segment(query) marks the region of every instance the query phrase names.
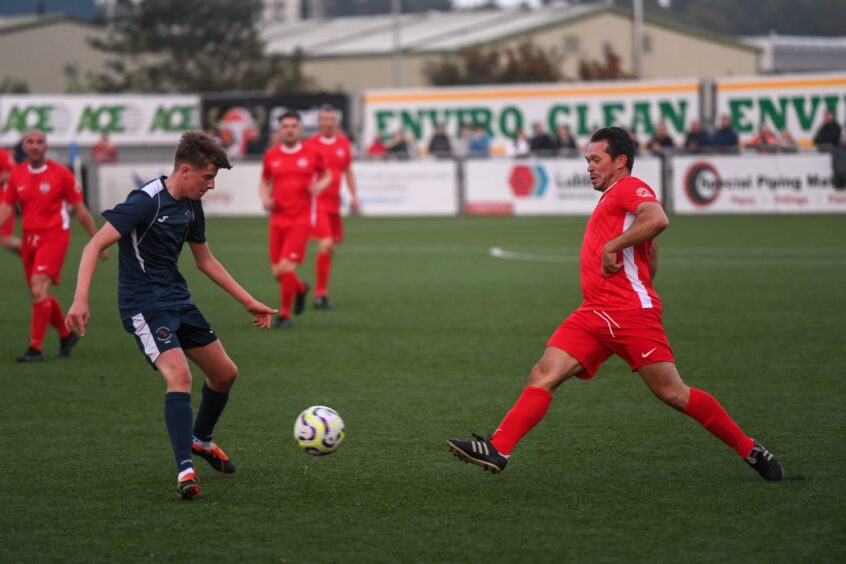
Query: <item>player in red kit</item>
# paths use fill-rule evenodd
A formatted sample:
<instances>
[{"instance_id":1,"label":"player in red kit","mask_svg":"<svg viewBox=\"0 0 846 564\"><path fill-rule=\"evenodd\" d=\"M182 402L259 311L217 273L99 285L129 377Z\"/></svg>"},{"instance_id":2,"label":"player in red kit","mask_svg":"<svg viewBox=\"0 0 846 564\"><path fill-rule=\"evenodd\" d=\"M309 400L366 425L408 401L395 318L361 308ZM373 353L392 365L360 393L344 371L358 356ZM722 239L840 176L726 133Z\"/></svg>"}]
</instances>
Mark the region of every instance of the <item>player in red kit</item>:
<instances>
[{"instance_id":1,"label":"player in red kit","mask_svg":"<svg viewBox=\"0 0 846 564\"><path fill-rule=\"evenodd\" d=\"M46 158L47 147L45 134L37 129L26 133L21 141L28 161L15 166L10 175L0 208L0 226L12 216L16 203L21 206L23 239L21 247L21 255L32 303L30 343L26 352L17 358L18 362L43 361L42 344L48 325L52 325L60 335L60 356L67 357L80 337L65 327L63 310L57 299L51 295L51 284L58 284L64 260L70 241L70 224L66 204L71 206L77 217L91 237L96 233L96 224L82 200L82 194L72 173L64 166Z\"/></svg>"},{"instance_id":2,"label":"player in red kit","mask_svg":"<svg viewBox=\"0 0 846 564\"><path fill-rule=\"evenodd\" d=\"M341 201L341 181L343 175L350 194L352 211L356 211L358 207L356 180L351 166L352 162L351 147L348 138L340 133L335 109L330 106L322 106L318 118L319 132L307 141L310 146L322 154L326 166L333 178L327 189L320 194L317 200L316 224L311 236L318 240L318 254L316 260L316 281L314 307L318 309L331 309L331 303L328 297L328 284L330 276L335 245L340 244L343 240L343 227L340 213Z\"/></svg>"},{"instance_id":3,"label":"player in red kit","mask_svg":"<svg viewBox=\"0 0 846 564\"><path fill-rule=\"evenodd\" d=\"M550 338L543 356L531 371L526 389L490 438L476 436L476 440L450 439L447 446L459 458L497 474L504 469L514 446L544 417L557 387L572 376L591 379L604 361L614 353L624 359L658 398L694 419L736 452L766 480L782 480L783 468L776 457L742 431L713 396L701 390L686 385L677 371L673 355L662 324L662 304L652 284L657 271L657 248L653 240L668 226L669 221L654 193L644 182L630 175L634 159L634 147L627 132L620 128L604 128L593 135L585 153L591 183L602 195L588 222L580 255L583 304L565 320Z\"/></svg>"},{"instance_id":4,"label":"player in red kit","mask_svg":"<svg viewBox=\"0 0 846 564\"><path fill-rule=\"evenodd\" d=\"M0 224L0 244L7 249L15 253L20 253L20 241L14 235L14 217L10 217L4 223ZM16 165L15 161L9 153L0 147L0 202L5 197L5 193L7 186L7 180L12 170Z\"/></svg>"},{"instance_id":5,"label":"player in red kit","mask_svg":"<svg viewBox=\"0 0 846 564\"><path fill-rule=\"evenodd\" d=\"M279 135L282 143L265 151L259 192L264 208L270 212L269 239L271 270L280 283L280 303L279 314L274 326L278 328L286 328L292 325L290 318L292 311L296 315L302 314L309 286L297 277L296 268L304 260L308 239L315 224L316 212L316 198L331 182L331 173L326 169L321 154L300 141L301 119L297 112L286 112L280 119Z\"/></svg>"}]
</instances>

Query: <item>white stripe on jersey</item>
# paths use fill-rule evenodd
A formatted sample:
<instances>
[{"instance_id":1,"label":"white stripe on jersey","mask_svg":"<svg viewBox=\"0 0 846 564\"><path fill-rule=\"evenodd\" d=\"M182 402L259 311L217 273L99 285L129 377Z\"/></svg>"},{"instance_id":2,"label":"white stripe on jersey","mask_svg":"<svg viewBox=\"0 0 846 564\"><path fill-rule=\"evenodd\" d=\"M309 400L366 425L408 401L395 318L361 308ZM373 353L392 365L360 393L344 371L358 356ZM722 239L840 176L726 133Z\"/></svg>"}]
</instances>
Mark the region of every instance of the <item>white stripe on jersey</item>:
<instances>
[{"instance_id":1,"label":"white stripe on jersey","mask_svg":"<svg viewBox=\"0 0 846 564\"><path fill-rule=\"evenodd\" d=\"M159 177L143 186L141 190L146 193L151 197L155 196L164 189L164 185Z\"/></svg>"},{"instance_id":2,"label":"white stripe on jersey","mask_svg":"<svg viewBox=\"0 0 846 564\"><path fill-rule=\"evenodd\" d=\"M131 232L131 237L133 248L141 270L145 272L145 264L143 259L140 254L139 245L139 241L137 235L137 230L133 229Z\"/></svg>"},{"instance_id":3,"label":"white stripe on jersey","mask_svg":"<svg viewBox=\"0 0 846 564\"><path fill-rule=\"evenodd\" d=\"M63 201L60 209L60 213L62 220L62 230L67 232L70 228L70 216L68 211L68 207L67 203Z\"/></svg>"},{"instance_id":4,"label":"white stripe on jersey","mask_svg":"<svg viewBox=\"0 0 846 564\"><path fill-rule=\"evenodd\" d=\"M624 270L625 274L633 289L637 294L643 308L653 308L652 300L644 285L640 280L638 276L638 271L634 256L634 247L629 247L623 250ZM623 232L629 229L636 217L634 214L627 212L624 223Z\"/></svg>"},{"instance_id":5,"label":"white stripe on jersey","mask_svg":"<svg viewBox=\"0 0 846 564\"><path fill-rule=\"evenodd\" d=\"M135 334L141 342L144 348L144 352L150 359L154 364L160 354L155 343L154 338L144 317L140 312L139 314L132 317L133 326L135 329Z\"/></svg>"}]
</instances>

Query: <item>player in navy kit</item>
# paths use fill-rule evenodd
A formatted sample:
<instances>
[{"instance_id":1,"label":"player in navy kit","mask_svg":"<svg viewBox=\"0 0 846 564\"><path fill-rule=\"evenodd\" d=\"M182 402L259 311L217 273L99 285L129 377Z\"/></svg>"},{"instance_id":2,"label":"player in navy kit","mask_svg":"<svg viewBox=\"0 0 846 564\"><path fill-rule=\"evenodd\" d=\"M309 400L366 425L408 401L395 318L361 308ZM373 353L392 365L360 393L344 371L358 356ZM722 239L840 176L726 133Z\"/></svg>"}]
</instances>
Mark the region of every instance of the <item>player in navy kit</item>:
<instances>
[{"instance_id":1,"label":"player in navy kit","mask_svg":"<svg viewBox=\"0 0 846 564\"><path fill-rule=\"evenodd\" d=\"M170 176L157 178L129 194L126 201L103 213L107 222L84 248L80 263L75 297L66 319L67 327L83 336L89 317L88 297L98 254L119 240L119 309L126 330L134 335L138 345L150 364L164 376L168 387L164 402L165 419L177 466L177 491L182 498L190 499L199 494L198 478L192 460L192 454L202 457L218 472L233 473L235 466L212 440L213 430L228 400L229 391L237 376L237 367L227 354L212 328L192 301L186 282L176 267L183 245L187 241L198 268L244 306L253 317L256 327L269 328L274 310L256 300L238 284L212 254L206 240L202 196L214 187L218 168L231 168L226 154L218 144L201 132L186 132L182 137L176 150L174 169ZM202 389L202 398L192 432L191 375L188 363L189 357L207 376Z\"/></svg>"}]
</instances>

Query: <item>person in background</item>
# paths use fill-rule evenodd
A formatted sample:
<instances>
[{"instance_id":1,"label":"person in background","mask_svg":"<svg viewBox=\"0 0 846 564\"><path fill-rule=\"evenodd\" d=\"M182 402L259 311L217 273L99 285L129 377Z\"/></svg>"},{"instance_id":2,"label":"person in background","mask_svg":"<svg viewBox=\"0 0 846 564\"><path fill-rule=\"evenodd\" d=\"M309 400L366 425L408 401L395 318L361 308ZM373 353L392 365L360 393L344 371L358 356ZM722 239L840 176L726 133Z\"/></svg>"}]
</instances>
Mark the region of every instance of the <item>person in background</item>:
<instances>
[{"instance_id":1,"label":"person in background","mask_svg":"<svg viewBox=\"0 0 846 564\"><path fill-rule=\"evenodd\" d=\"M631 127L626 130L633 145L634 154L635 156L639 155L640 149L640 143L635 131L635 127Z\"/></svg>"},{"instance_id":2,"label":"person in background","mask_svg":"<svg viewBox=\"0 0 846 564\"><path fill-rule=\"evenodd\" d=\"M760 124L758 134L751 138L747 146L756 150L759 152L776 152L778 145L778 138L769 126L764 123Z\"/></svg>"},{"instance_id":3,"label":"person in background","mask_svg":"<svg viewBox=\"0 0 846 564\"><path fill-rule=\"evenodd\" d=\"M841 144L842 128L836 121L834 113L830 110L827 110L824 115L824 122L813 138L814 144L819 150L828 150Z\"/></svg>"},{"instance_id":4,"label":"person in background","mask_svg":"<svg viewBox=\"0 0 846 564\"><path fill-rule=\"evenodd\" d=\"M394 135L391 143L388 148L388 155L393 158L403 160L408 160L411 156L411 150L405 134L403 130L398 130Z\"/></svg>"},{"instance_id":5,"label":"person in background","mask_svg":"<svg viewBox=\"0 0 846 564\"><path fill-rule=\"evenodd\" d=\"M524 131L521 129L517 131L514 137L507 146L507 155L516 158L521 158L528 157L530 153L530 144Z\"/></svg>"},{"instance_id":6,"label":"person in background","mask_svg":"<svg viewBox=\"0 0 846 564\"><path fill-rule=\"evenodd\" d=\"M541 122L534 122L532 126L532 136L529 140L531 153L537 156L552 156L557 150L557 143L545 130Z\"/></svg>"},{"instance_id":7,"label":"person in background","mask_svg":"<svg viewBox=\"0 0 846 564\"><path fill-rule=\"evenodd\" d=\"M720 127L714 133L711 138L711 145L719 152L736 152L739 147L739 140L738 135L732 124L731 120L728 115L722 115L720 119Z\"/></svg>"},{"instance_id":8,"label":"person in background","mask_svg":"<svg viewBox=\"0 0 846 564\"><path fill-rule=\"evenodd\" d=\"M560 125L557 130L556 145L559 153L565 155L571 155L577 152L578 147L574 137L573 137L569 126L565 125Z\"/></svg>"},{"instance_id":9,"label":"person in background","mask_svg":"<svg viewBox=\"0 0 846 564\"><path fill-rule=\"evenodd\" d=\"M649 146L651 152L656 155L660 154L668 150L672 150L675 146L673 140L670 136L666 124L663 122L659 122L656 126L655 131L652 138L650 139Z\"/></svg>"},{"instance_id":10,"label":"person in background","mask_svg":"<svg viewBox=\"0 0 846 564\"><path fill-rule=\"evenodd\" d=\"M119 153L118 149L110 140L108 133L103 131L97 144L92 148L92 159L98 164L113 163L117 161Z\"/></svg>"},{"instance_id":11,"label":"person in background","mask_svg":"<svg viewBox=\"0 0 846 564\"><path fill-rule=\"evenodd\" d=\"M471 129L469 125L465 123L462 123L459 128L459 134L453 146L453 155L457 158L463 158L467 157L471 135Z\"/></svg>"},{"instance_id":12,"label":"person in background","mask_svg":"<svg viewBox=\"0 0 846 564\"><path fill-rule=\"evenodd\" d=\"M432 156L440 158L448 158L452 156L452 149L451 142L442 124L436 124L435 131L429 142L428 149L428 153Z\"/></svg>"},{"instance_id":13,"label":"person in background","mask_svg":"<svg viewBox=\"0 0 846 564\"><path fill-rule=\"evenodd\" d=\"M366 155L369 157L379 158L383 158L387 155L388 151L387 146L383 142L381 134L377 133L374 136L373 140L366 150Z\"/></svg>"},{"instance_id":14,"label":"person in background","mask_svg":"<svg viewBox=\"0 0 846 564\"><path fill-rule=\"evenodd\" d=\"M14 236L14 214L0 226L0 245L12 252L16 254L20 254L20 240ZM5 196L5 192L8 188L7 181L12 170L17 165L10 153L0 147L0 202Z\"/></svg>"},{"instance_id":15,"label":"person in background","mask_svg":"<svg viewBox=\"0 0 846 564\"><path fill-rule=\"evenodd\" d=\"M491 146L491 138L483 125L476 125L470 138L468 144L467 157L486 158L490 156Z\"/></svg>"},{"instance_id":16,"label":"person in background","mask_svg":"<svg viewBox=\"0 0 846 564\"><path fill-rule=\"evenodd\" d=\"M780 133L778 140L778 151L783 152L790 153L798 151L798 146L795 140L789 130L783 129Z\"/></svg>"},{"instance_id":17,"label":"person in background","mask_svg":"<svg viewBox=\"0 0 846 564\"><path fill-rule=\"evenodd\" d=\"M685 137L684 148L686 152L693 154L700 153L707 149L710 145L710 139L707 133L703 129L700 120L693 120L691 123L690 128Z\"/></svg>"}]
</instances>

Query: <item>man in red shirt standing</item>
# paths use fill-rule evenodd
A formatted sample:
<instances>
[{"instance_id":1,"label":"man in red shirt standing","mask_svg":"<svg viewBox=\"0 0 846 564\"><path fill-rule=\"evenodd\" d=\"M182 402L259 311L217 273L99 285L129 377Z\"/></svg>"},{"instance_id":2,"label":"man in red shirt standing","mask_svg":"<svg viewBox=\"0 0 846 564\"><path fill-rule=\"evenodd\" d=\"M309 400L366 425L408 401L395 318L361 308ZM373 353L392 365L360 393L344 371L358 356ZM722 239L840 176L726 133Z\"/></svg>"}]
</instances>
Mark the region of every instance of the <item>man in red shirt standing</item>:
<instances>
[{"instance_id":1,"label":"man in red shirt standing","mask_svg":"<svg viewBox=\"0 0 846 564\"><path fill-rule=\"evenodd\" d=\"M644 182L630 175L634 159L634 147L626 130L614 127L598 130L592 137L585 154L591 183L602 195L588 222L580 255L582 305L565 320L553 334L542 357L530 373L527 387L490 439L477 436L476 440L450 439L447 446L459 458L497 474L504 470L513 448L545 415L555 389L572 376L591 379L604 361L614 353L624 359L659 399L696 420L738 454L766 480L782 480L783 470L778 459L741 430L715 398L706 392L686 385L678 373L661 318L662 304L652 284L657 271L657 248L653 240L668 226L669 221L654 193Z\"/></svg>"},{"instance_id":2,"label":"man in red shirt standing","mask_svg":"<svg viewBox=\"0 0 846 564\"><path fill-rule=\"evenodd\" d=\"M259 192L264 208L270 212L269 239L271 270L280 283L280 302L279 315L274 325L277 329L291 327L291 310L296 315L302 314L309 286L297 277L296 268L304 259L308 240L316 220L316 198L331 182L332 176L325 166L321 154L309 146L300 142L301 120L299 113L290 111L281 116L279 132L281 143L265 151Z\"/></svg>"},{"instance_id":3,"label":"man in red shirt standing","mask_svg":"<svg viewBox=\"0 0 846 564\"><path fill-rule=\"evenodd\" d=\"M59 284L63 262L70 242L70 220L65 203L70 205L82 225L92 237L96 232L96 224L82 200L82 194L74 176L65 166L46 158L46 135L37 129L24 134L22 141L27 161L15 166L8 179L8 187L0 204L0 226L13 215L15 203L21 206L23 238L21 253L25 274L31 294L32 309L30 343L26 352L17 358L18 362L43 361L42 344L48 325L52 325L60 335L60 357L67 357L80 337L65 327L63 310L57 299L50 294L51 284Z\"/></svg>"},{"instance_id":4,"label":"man in red shirt standing","mask_svg":"<svg viewBox=\"0 0 846 564\"><path fill-rule=\"evenodd\" d=\"M0 224L0 244L12 252L20 254L20 242L14 235L14 217L10 217L4 223ZM17 165L11 155L4 149L0 148L0 203L4 197L7 186L7 181L12 170Z\"/></svg>"},{"instance_id":5,"label":"man in red shirt standing","mask_svg":"<svg viewBox=\"0 0 846 564\"><path fill-rule=\"evenodd\" d=\"M312 148L321 153L325 164L332 176L331 182L326 190L321 193L317 199L317 215L312 237L318 240L318 254L316 260L316 282L314 306L318 309L331 309L331 304L328 297L328 285L335 245L340 244L343 239L342 219L340 213L341 200L340 187L343 174L351 197L351 206L354 211L358 209L356 181L351 166L352 161L351 148L348 138L340 133L335 109L330 106L322 106L318 118L319 133L306 141Z\"/></svg>"}]
</instances>

